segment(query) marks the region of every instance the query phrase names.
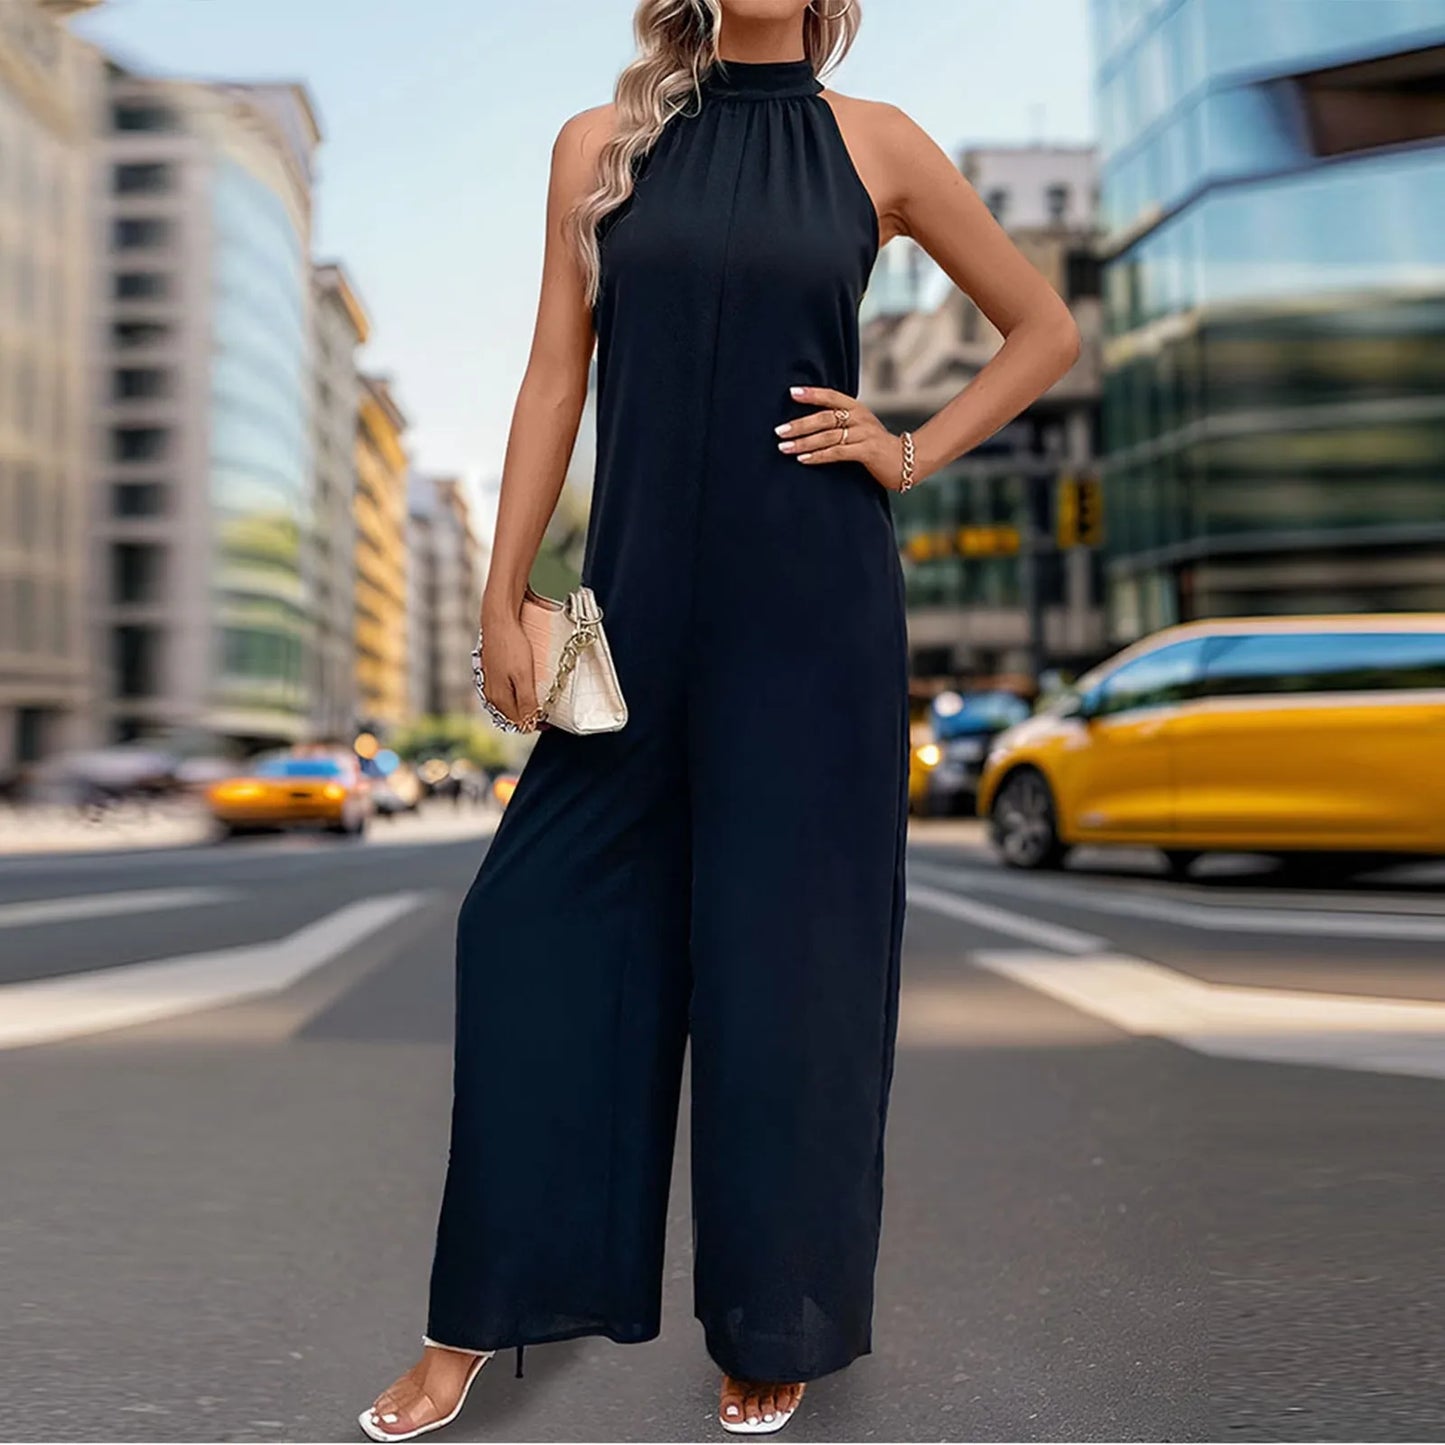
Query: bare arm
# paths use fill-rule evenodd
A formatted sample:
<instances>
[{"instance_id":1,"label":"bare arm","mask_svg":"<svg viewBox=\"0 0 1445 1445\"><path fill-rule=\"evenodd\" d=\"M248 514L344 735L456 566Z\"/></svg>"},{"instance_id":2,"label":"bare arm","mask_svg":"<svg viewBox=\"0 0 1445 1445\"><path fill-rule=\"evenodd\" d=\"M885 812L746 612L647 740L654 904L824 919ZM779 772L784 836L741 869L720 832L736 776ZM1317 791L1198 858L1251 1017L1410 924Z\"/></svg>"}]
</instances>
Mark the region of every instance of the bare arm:
<instances>
[{"instance_id":1,"label":"bare arm","mask_svg":"<svg viewBox=\"0 0 1445 1445\"><path fill-rule=\"evenodd\" d=\"M588 370L595 339L580 268L565 228L567 214L592 185L596 155L612 124L610 105L582 113L567 122L554 144L548 201L542 285L531 351L513 414L505 460L489 571L481 604L487 696L515 722L529 715L536 706L529 651L517 620L529 574L560 493L586 399Z\"/></svg>"},{"instance_id":2,"label":"bare arm","mask_svg":"<svg viewBox=\"0 0 1445 1445\"><path fill-rule=\"evenodd\" d=\"M1066 304L1016 247L971 186L945 153L904 113L887 107L883 118L884 142L893 160L896 190L893 206L901 231L916 240L958 287L970 297L1006 340L1000 350L960 394L915 433L918 478L924 478L980 443L1024 410L1067 372L1079 355L1079 333Z\"/></svg>"},{"instance_id":3,"label":"bare arm","mask_svg":"<svg viewBox=\"0 0 1445 1445\"><path fill-rule=\"evenodd\" d=\"M1077 328L1066 304L1016 247L948 156L910 119L897 108L833 96L835 110L860 173L879 210L882 238L911 235L1004 336L1005 343L969 385L916 432L916 480L922 480L989 437L1049 389L1074 363L1080 350ZM805 461L860 460L883 485L896 489L901 475L901 443L859 402L825 388L805 388L797 398L829 409L804 418L780 434L793 439L782 447ZM850 411L849 446L841 446L832 408Z\"/></svg>"}]
</instances>

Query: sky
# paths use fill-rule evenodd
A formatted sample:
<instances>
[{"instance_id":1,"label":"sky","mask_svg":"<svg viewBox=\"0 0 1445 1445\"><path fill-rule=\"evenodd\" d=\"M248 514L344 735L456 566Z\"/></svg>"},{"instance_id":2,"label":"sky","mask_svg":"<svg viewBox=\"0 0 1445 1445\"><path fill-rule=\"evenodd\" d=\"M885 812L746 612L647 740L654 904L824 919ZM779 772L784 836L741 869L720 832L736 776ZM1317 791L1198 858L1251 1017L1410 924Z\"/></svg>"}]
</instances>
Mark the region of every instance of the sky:
<instances>
[{"instance_id":1,"label":"sky","mask_svg":"<svg viewBox=\"0 0 1445 1445\"><path fill-rule=\"evenodd\" d=\"M616 73L632 54L632 0L107 0L76 28L134 68L201 79L295 79L307 84L326 132L319 159L315 254L344 263L373 318L373 335L362 364L392 375L411 424L409 444L418 469L462 475L485 502L501 469L509 418L530 342L539 276L548 159L556 131L570 114L609 99ZM829 79L835 89L900 105L947 150L987 141L1086 141L1094 138L1086 0L866 0L864 25L852 56Z\"/></svg>"}]
</instances>

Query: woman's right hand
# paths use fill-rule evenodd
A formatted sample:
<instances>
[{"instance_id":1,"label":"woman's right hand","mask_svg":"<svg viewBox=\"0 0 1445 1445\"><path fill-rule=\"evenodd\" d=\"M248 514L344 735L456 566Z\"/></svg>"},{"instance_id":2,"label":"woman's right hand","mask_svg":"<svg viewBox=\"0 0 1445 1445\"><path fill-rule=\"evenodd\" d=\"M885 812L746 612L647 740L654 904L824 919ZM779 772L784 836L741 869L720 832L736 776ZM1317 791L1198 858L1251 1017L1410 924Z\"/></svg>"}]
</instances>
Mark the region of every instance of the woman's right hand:
<instances>
[{"instance_id":1,"label":"woman's right hand","mask_svg":"<svg viewBox=\"0 0 1445 1445\"><path fill-rule=\"evenodd\" d=\"M532 649L517 617L504 615L501 619L484 616L482 624L482 664L485 694L488 701L518 727L530 730L537 707Z\"/></svg>"}]
</instances>

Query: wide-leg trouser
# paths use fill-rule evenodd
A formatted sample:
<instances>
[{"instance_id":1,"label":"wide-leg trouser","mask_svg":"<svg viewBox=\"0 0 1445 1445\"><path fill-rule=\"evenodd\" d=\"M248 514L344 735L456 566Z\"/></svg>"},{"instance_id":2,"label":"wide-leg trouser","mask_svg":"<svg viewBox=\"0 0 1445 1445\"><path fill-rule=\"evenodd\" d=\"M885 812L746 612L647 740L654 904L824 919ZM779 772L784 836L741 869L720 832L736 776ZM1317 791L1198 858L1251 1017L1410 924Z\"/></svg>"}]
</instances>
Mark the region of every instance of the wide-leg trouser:
<instances>
[{"instance_id":1,"label":"wide-leg trouser","mask_svg":"<svg viewBox=\"0 0 1445 1445\"><path fill-rule=\"evenodd\" d=\"M672 698L645 698L622 733L581 739L552 731L541 736L458 918L455 1087L450 1157L433 1269L427 1335L444 1343L481 1351L597 1333L627 1343L658 1334L666 1211L684 1053L690 1036L695 1309L714 1360L733 1376L766 1380L816 1379L868 1351L881 1200L882 1137L893 1050L902 895L902 765L881 775L836 748L788 750L774 710L715 671Z\"/></svg>"}]
</instances>

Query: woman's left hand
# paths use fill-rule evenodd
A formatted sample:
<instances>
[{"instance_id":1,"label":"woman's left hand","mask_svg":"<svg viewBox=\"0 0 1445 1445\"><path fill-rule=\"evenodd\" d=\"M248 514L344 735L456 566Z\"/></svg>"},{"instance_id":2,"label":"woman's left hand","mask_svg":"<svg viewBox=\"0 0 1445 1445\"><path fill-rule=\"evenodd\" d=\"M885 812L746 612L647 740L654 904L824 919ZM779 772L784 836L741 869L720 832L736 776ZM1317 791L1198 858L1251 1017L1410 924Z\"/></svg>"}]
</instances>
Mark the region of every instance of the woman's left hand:
<instances>
[{"instance_id":1,"label":"woman's left hand","mask_svg":"<svg viewBox=\"0 0 1445 1445\"><path fill-rule=\"evenodd\" d=\"M890 490L900 490L903 470L902 438L888 431L869 408L844 393L821 387L793 387L790 392L794 400L826 408L776 427L780 450L807 465L848 460L862 463L879 483Z\"/></svg>"}]
</instances>

